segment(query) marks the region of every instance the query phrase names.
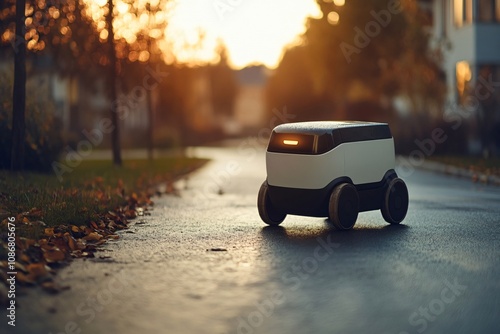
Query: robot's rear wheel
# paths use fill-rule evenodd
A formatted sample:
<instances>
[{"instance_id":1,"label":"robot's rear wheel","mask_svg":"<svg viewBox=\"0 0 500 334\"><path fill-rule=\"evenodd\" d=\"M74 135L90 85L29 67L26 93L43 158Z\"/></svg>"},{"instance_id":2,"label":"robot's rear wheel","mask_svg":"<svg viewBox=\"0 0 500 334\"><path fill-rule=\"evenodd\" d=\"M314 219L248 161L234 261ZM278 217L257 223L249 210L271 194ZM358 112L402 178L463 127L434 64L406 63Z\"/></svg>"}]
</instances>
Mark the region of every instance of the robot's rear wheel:
<instances>
[{"instance_id":1,"label":"robot's rear wheel","mask_svg":"<svg viewBox=\"0 0 500 334\"><path fill-rule=\"evenodd\" d=\"M398 178L394 178L389 184L385 192L384 199L382 206L381 211L383 217L388 223L393 224L399 224L405 217L408 209L409 201L409 196L408 191L406 185L402 179Z\"/></svg>"}]
</instances>

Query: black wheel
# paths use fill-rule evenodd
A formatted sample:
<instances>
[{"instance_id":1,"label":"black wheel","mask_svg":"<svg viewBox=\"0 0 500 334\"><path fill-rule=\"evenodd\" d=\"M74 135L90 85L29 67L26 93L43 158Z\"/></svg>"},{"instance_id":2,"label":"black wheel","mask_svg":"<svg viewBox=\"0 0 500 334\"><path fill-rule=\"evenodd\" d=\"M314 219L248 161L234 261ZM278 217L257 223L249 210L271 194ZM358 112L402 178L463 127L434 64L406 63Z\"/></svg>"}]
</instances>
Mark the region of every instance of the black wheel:
<instances>
[{"instance_id":1,"label":"black wheel","mask_svg":"<svg viewBox=\"0 0 500 334\"><path fill-rule=\"evenodd\" d=\"M329 206L329 218L336 228L343 230L347 230L352 229L357 219L359 210L359 197L355 186L349 183L342 183L335 187L330 197Z\"/></svg>"},{"instance_id":2,"label":"black wheel","mask_svg":"<svg viewBox=\"0 0 500 334\"><path fill-rule=\"evenodd\" d=\"M408 208L409 200L409 196L407 187L403 180L399 178L394 178L389 184L385 192L384 200L382 205L381 212L383 217L388 223L393 224L399 224L405 218Z\"/></svg>"},{"instance_id":3,"label":"black wheel","mask_svg":"<svg viewBox=\"0 0 500 334\"><path fill-rule=\"evenodd\" d=\"M273 207L269 197L268 190L268 185L266 181L261 185L258 195L258 202L257 200L259 214L261 218L266 224L271 225L279 225L286 218L286 214L278 211Z\"/></svg>"}]
</instances>

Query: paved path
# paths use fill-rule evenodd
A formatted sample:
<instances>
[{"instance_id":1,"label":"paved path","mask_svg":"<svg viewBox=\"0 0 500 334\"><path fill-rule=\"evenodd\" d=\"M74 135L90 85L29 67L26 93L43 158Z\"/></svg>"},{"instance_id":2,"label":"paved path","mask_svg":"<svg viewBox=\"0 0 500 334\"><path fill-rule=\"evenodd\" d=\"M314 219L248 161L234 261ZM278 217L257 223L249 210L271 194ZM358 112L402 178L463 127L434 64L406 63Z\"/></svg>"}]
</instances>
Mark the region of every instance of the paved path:
<instances>
[{"instance_id":1,"label":"paved path","mask_svg":"<svg viewBox=\"0 0 500 334\"><path fill-rule=\"evenodd\" d=\"M500 295L500 188L476 185L468 181L417 171L407 178L411 201L408 215L402 226L387 226L378 211L360 214L354 231L337 232L324 219L289 216L278 229L264 227L257 213L255 196L265 176L264 151L243 143L239 148L195 149L190 153L215 159L204 168L178 184L182 189L180 197L169 196L158 199L152 217L146 217L147 224L130 226L133 233L121 233L122 240L109 243L101 254L112 259L75 261L58 275L61 283L70 285L71 289L52 297L34 289L17 300L22 306L18 311L16 333L327 333L499 333Z\"/></svg>"}]
</instances>

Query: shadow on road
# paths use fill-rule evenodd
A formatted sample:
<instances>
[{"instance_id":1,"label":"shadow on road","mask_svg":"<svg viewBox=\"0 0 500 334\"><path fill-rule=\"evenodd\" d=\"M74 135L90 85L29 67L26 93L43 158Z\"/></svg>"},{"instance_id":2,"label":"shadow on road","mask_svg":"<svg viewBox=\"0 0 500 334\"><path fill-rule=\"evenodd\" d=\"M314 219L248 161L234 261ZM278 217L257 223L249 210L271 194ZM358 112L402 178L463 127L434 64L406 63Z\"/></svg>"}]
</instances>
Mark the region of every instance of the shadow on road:
<instances>
[{"instance_id":1,"label":"shadow on road","mask_svg":"<svg viewBox=\"0 0 500 334\"><path fill-rule=\"evenodd\" d=\"M402 224L379 227L360 226L348 231L340 231L334 228L332 224L326 219L323 225L313 228L309 225L303 227L303 228L295 226L289 228L280 226L267 226L261 229L261 234L265 242L271 247L277 246L279 247L284 246L302 248L307 248L318 244L318 240L327 240L332 243L340 244L347 249L352 248L382 248L388 246L402 246L401 243L405 241L408 233L411 229L409 226Z\"/></svg>"}]
</instances>

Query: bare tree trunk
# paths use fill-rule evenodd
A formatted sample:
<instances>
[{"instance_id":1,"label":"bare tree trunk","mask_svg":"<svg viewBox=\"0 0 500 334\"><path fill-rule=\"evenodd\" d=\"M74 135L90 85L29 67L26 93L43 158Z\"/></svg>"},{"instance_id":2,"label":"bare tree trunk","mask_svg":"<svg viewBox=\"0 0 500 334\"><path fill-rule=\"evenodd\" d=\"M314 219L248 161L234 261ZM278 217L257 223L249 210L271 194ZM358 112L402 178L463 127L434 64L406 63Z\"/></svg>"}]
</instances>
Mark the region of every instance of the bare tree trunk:
<instances>
[{"instance_id":1,"label":"bare tree trunk","mask_svg":"<svg viewBox=\"0 0 500 334\"><path fill-rule=\"evenodd\" d=\"M147 90L148 108L148 145L147 149L148 153L148 159L153 161L154 157L154 105L152 97L152 93L150 89ZM147 51L151 54L149 59L148 64L151 64L152 53L151 46L151 38L148 34L147 47ZM148 11L148 15L149 25L151 25L151 17L152 13L150 1L146 5L146 10Z\"/></svg>"},{"instance_id":2,"label":"bare tree trunk","mask_svg":"<svg viewBox=\"0 0 500 334\"><path fill-rule=\"evenodd\" d=\"M147 92L148 102L148 122L149 120L148 127L148 159L153 161L154 157L154 105L152 97L152 93L149 89Z\"/></svg>"},{"instance_id":3,"label":"bare tree trunk","mask_svg":"<svg viewBox=\"0 0 500 334\"><path fill-rule=\"evenodd\" d=\"M16 35L15 44L15 52L13 99L12 139L11 144L11 171L21 171L24 166L24 152L25 130L25 117L26 95L26 52L25 29L25 6L26 0L16 0L16 26L15 31Z\"/></svg>"},{"instance_id":4,"label":"bare tree trunk","mask_svg":"<svg viewBox=\"0 0 500 334\"><path fill-rule=\"evenodd\" d=\"M111 141L114 165L121 167L122 163L120 141L120 132L118 114L118 110L114 110L118 104L116 103L117 99L116 85L117 81L117 61L114 41L113 18L113 11L114 9L113 0L108 0L108 7L109 11L106 17L108 32L108 37L107 41L109 52L109 59L110 59L108 80L109 98L112 104L111 113L111 119L114 129L111 135Z\"/></svg>"}]
</instances>

